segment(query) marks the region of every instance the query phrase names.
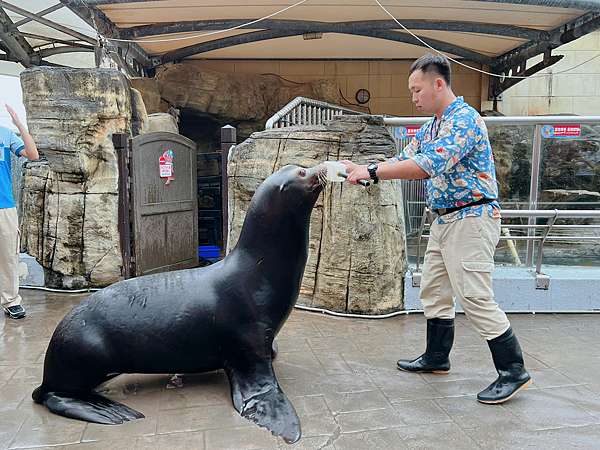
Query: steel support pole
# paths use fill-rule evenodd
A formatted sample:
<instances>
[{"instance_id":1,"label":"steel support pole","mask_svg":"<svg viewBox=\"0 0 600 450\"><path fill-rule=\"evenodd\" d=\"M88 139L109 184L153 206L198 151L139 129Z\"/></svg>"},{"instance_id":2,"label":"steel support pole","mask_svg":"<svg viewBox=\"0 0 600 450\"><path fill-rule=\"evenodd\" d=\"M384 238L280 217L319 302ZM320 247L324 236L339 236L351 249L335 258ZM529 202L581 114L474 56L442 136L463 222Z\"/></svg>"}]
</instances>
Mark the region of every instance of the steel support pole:
<instances>
[{"instance_id":1,"label":"steel support pole","mask_svg":"<svg viewBox=\"0 0 600 450\"><path fill-rule=\"evenodd\" d=\"M532 172L530 188L530 195L529 210L537 210L538 195L539 175L541 144L541 134L542 124L536 124L534 133L534 137L532 161ZM526 260L525 267L533 267L534 241L531 240L527 242ZM531 217L527 220L529 225L535 225L536 221L536 217ZM534 236L535 230L531 227L528 232L528 236Z\"/></svg>"}]
</instances>

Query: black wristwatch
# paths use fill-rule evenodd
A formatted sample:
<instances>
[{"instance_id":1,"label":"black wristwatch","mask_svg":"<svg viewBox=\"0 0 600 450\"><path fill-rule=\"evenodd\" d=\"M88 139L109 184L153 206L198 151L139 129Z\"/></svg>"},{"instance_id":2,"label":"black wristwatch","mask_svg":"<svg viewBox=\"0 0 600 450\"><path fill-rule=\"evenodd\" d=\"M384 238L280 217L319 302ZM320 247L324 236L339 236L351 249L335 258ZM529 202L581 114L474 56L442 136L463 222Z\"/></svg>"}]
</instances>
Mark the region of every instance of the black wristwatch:
<instances>
[{"instance_id":1,"label":"black wristwatch","mask_svg":"<svg viewBox=\"0 0 600 450\"><path fill-rule=\"evenodd\" d=\"M372 163L368 165L367 169L374 184L377 184L379 180L379 178L376 173L378 166L376 163Z\"/></svg>"}]
</instances>

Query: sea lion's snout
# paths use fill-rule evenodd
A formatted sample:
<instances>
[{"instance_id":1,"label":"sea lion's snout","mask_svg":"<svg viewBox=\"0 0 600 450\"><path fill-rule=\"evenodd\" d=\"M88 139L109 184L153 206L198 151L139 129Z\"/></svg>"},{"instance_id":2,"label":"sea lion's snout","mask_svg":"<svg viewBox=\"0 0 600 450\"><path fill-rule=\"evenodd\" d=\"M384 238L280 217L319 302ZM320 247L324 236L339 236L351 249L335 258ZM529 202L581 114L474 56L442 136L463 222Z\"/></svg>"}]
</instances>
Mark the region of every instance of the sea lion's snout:
<instances>
[{"instance_id":1,"label":"sea lion's snout","mask_svg":"<svg viewBox=\"0 0 600 450\"><path fill-rule=\"evenodd\" d=\"M327 179L327 167L323 164L319 164L321 165L316 166L311 169L307 169L307 176L311 176L311 185L310 192L314 192L316 190L321 190L326 185Z\"/></svg>"}]
</instances>

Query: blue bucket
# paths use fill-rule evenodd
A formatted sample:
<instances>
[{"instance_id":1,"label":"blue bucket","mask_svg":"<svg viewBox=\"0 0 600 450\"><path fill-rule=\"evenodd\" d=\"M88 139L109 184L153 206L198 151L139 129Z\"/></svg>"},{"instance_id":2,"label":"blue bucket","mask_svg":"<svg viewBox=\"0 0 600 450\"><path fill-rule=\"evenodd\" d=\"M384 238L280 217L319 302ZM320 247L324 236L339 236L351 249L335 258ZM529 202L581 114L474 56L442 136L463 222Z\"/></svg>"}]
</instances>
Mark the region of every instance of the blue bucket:
<instances>
[{"instance_id":1,"label":"blue bucket","mask_svg":"<svg viewBox=\"0 0 600 450\"><path fill-rule=\"evenodd\" d=\"M218 246L214 245L209 245L207 246L200 246L198 250L199 252L199 256L205 258L218 258L219 256L220 250Z\"/></svg>"}]
</instances>

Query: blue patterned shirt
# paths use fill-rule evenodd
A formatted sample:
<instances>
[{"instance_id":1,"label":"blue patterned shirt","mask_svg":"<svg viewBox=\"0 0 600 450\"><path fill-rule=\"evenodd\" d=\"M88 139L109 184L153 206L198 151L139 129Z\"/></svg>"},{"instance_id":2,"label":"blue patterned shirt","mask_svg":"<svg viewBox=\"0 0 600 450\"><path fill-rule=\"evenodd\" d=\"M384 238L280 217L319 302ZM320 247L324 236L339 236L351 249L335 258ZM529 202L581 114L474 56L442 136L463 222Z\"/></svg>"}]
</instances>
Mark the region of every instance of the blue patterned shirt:
<instances>
[{"instance_id":1,"label":"blue patterned shirt","mask_svg":"<svg viewBox=\"0 0 600 450\"><path fill-rule=\"evenodd\" d=\"M458 97L446 109L440 120L439 127L436 132L436 115L423 125L400 155L389 160L393 163L411 158L431 177L426 180L427 203L430 210L456 207L477 201L483 198L497 198L498 193L493 156L486 125L477 111L466 103L462 97ZM480 216L485 209L491 217L500 217L500 208L497 202L469 207L438 217L438 223L447 223L470 216Z\"/></svg>"}]
</instances>

